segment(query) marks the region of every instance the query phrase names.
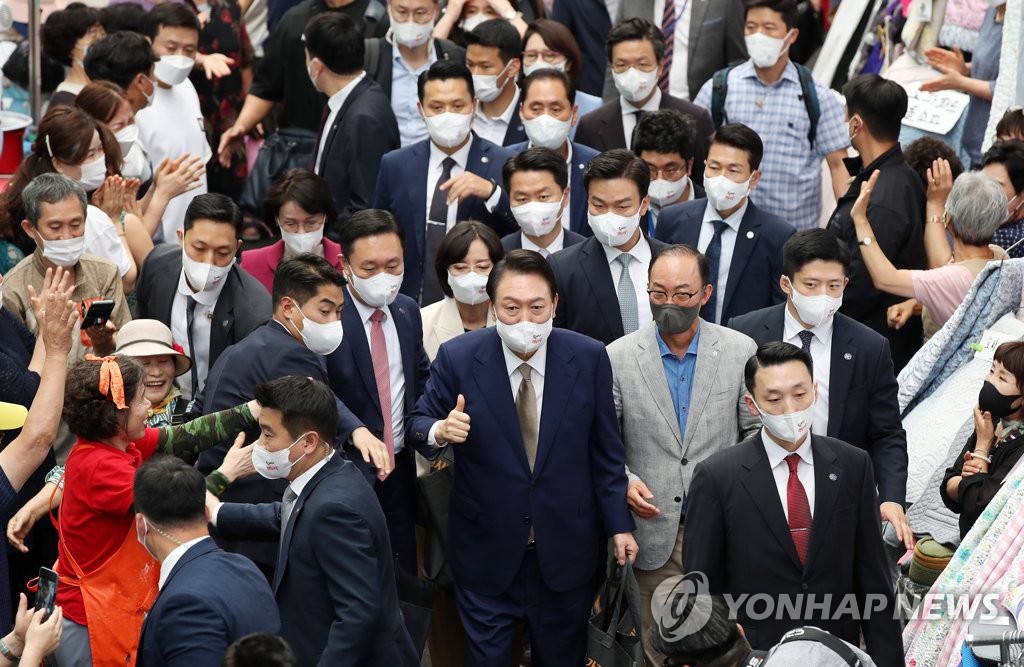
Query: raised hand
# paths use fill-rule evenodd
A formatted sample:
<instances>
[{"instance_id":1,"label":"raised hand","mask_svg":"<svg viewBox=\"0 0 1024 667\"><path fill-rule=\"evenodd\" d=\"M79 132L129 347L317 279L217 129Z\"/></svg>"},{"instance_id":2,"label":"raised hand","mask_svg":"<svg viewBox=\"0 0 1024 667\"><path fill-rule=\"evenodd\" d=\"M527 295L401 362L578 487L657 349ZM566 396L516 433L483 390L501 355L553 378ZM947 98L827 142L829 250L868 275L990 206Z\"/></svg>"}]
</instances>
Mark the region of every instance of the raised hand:
<instances>
[{"instance_id":1,"label":"raised hand","mask_svg":"<svg viewBox=\"0 0 1024 667\"><path fill-rule=\"evenodd\" d=\"M456 405L445 420L439 421L435 433L435 439L440 443L453 443L458 444L466 442L470 428L470 417L465 411L465 397L460 393L457 398Z\"/></svg>"}]
</instances>

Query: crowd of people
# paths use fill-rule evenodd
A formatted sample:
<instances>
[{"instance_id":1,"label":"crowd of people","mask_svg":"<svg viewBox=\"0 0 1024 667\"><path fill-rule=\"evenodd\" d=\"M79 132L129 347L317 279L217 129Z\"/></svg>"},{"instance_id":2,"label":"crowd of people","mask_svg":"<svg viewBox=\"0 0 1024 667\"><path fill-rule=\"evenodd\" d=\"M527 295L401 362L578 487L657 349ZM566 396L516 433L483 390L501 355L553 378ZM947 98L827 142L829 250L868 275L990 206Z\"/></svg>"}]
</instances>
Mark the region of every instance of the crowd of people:
<instances>
[{"instance_id":1,"label":"crowd of people","mask_svg":"<svg viewBox=\"0 0 1024 667\"><path fill-rule=\"evenodd\" d=\"M834 90L804 67L830 20L828 3L787 0L220 0L68 5L47 15L40 35L46 57L64 67L26 155L0 195L0 414L11 427L0 455L0 496L9 547L0 562L0 662L59 665L398 666L471 666L585 664L590 614L607 578L634 577L641 601L634 628L646 664L708 665L788 664L817 655L896 667L905 656L893 573L921 535L907 517L908 447L896 376L961 307L985 266L1024 255L1024 112L1007 109L987 150L980 139L998 47L981 43L965 60L961 30L926 55L944 77L923 87L972 95L962 144L929 137L905 142L908 93L897 81L862 72ZM1024 454L1024 341L999 345L974 411L975 429L938 489L966 536ZM768 617L732 600L753 594L846 599L867 615L836 616L833 609ZM58 574L55 607L30 610L26 586L42 566ZM412 622L411 581L431 591L430 626ZM711 619L687 640L664 611ZM665 582L702 580L700 595L664 599ZM983 33L1005 10L985 9Z\"/></svg>"}]
</instances>

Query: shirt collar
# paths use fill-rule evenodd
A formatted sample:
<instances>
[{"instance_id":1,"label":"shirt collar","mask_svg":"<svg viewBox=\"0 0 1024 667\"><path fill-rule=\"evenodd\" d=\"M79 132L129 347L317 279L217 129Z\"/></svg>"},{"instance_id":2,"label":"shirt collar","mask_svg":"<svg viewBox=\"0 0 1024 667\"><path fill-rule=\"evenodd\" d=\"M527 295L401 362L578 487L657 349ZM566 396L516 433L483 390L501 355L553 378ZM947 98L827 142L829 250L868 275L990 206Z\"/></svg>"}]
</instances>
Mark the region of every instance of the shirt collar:
<instances>
[{"instance_id":1,"label":"shirt collar","mask_svg":"<svg viewBox=\"0 0 1024 667\"><path fill-rule=\"evenodd\" d=\"M204 535L179 545L166 556L161 563L158 585L158 589L162 590L171 572L184 554L193 546L197 544L202 540L209 539L209 535Z\"/></svg>"},{"instance_id":2,"label":"shirt collar","mask_svg":"<svg viewBox=\"0 0 1024 667\"><path fill-rule=\"evenodd\" d=\"M649 243L647 239L641 231L639 240L630 250L625 251L635 259L641 261L646 267L650 263L652 255ZM608 264L611 265L618 257L624 253L616 248L600 244L605 253ZM643 223L643 217L640 222Z\"/></svg>"},{"instance_id":3,"label":"shirt collar","mask_svg":"<svg viewBox=\"0 0 1024 667\"><path fill-rule=\"evenodd\" d=\"M780 85L782 81L789 81L799 84L799 77L794 63L790 60L787 64L779 80L772 84L766 84L758 77L757 72L752 60L749 60L736 66L737 75L743 78L750 78L757 79L763 86L772 87Z\"/></svg>"},{"instance_id":4,"label":"shirt collar","mask_svg":"<svg viewBox=\"0 0 1024 667\"><path fill-rule=\"evenodd\" d=\"M529 360L525 362L514 353L502 342L502 349L506 365L507 373L509 377L517 370L521 364L526 363L531 367L533 373L537 373L542 379L545 374L547 347L547 340L536 350Z\"/></svg>"},{"instance_id":5,"label":"shirt collar","mask_svg":"<svg viewBox=\"0 0 1024 667\"><path fill-rule=\"evenodd\" d=\"M354 305L360 317L360 320L365 324L369 321L374 312L378 309L367 305L352 296L350 291L351 298L346 302ZM379 309L384 312L386 321L390 316L389 306L385 306Z\"/></svg>"},{"instance_id":6,"label":"shirt collar","mask_svg":"<svg viewBox=\"0 0 1024 667\"><path fill-rule=\"evenodd\" d=\"M560 231L558 235L547 247L543 249L550 253L554 253L564 248L565 228L560 225ZM522 249L538 251L543 250L539 246L534 243L527 237L525 233L521 233L521 241Z\"/></svg>"},{"instance_id":7,"label":"shirt collar","mask_svg":"<svg viewBox=\"0 0 1024 667\"><path fill-rule=\"evenodd\" d=\"M783 340L791 343L794 339L799 340L799 332L806 330L811 331L818 340L824 344L828 345L830 343L833 329L834 316L829 318L826 322L819 326L807 329L801 324L796 319L789 310L789 303L787 299L784 309L784 335ZM794 343L799 347L801 343Z\"/></svg>"},{"instance_id":8,"label":"shirt collar","mask_svg":"<svg viewBox=\"0 0 1024 667\"><path fill-rule=\"evenodd\" d=\"M515 111L521 94L519 87L512 81L514 88L514 95L506 109L498 116L493 117L489 116L484 113L482 103L477 106L476 117L486 121L493 122L500 121L507 125L510 122Z\"/></svg>"},{"instance_id":9,"label":"shirt collar","mask_svg":"<svg viewBox=\"0 0 1024 667\"><path fill-rule=\"evenodd\" d=\"M475 136L471 134L465 145L449 156L440 149L432 140L429 142L430 150L428 165L429 174L439 170L443 161L446 157L451 157L459 168L465 171L468 165L469 155ZM431 179L428 174L428 181Z\"/></svg>"},{"instance_id":10,"label":"shirt collar","mask_svg":"<svg viewBox=\"0 0 1024 667\"><path fill-rule=\"evenodd\" d=\"M674 359L678 359L669 348L662 337L655 324L655 334L660 353L662 357L669 356ZM684 356L696 356L698 352L699 339L701 327L698 319L698 327L686 351Z\"/></svg>"},{"instance_id":11,"label":"shirt collar","mask_svg":"<svg viewBox=\"0 0 1024 667\"><path fill-rule=\"evenodd\" d=\"M620 95L620 106L622 115L626 115L634 113L638 111L657 111L660 107L662 96L660 88L656 87L653 96L641 107L637 107Z\"/></svg>"},{"instance_id":12,"label":"shirt collar","mask_svg":"<svg viewBox=\"0 0 1024 667\"><path fill-rule=\"evenodd\" d=\"M773 469L784 461L786 457L793 453L799 455L803 462L813 466L813 460L811 442L812 436L809 432L804 441L795 452L790 452L779 445L767 434L766 429L762 426L761 433L761 439L767 455L770 467Z\"/></svg>"},{"instance_id":13,"label":"shirt collar","mask_svg":"<svg viewBox=\"0 0 1024 667\"><path fill-rule=\"evenodd\" d=\"M724 221L731 230L737 232L748 207L749 203L749 194L737 210L726 218L722 218L716 209L711 204L709 200L705 208L703 222L710 222L718 220Z\"/></svg>"},{"instance_id":14,"label":"shirt collar","mask_svg":"<svg viewBox=\"0 0 1024 667\"><path fill-rule=\"evenodd\" d=\"M363 71L352 80L328 99L328 105L332 113L337 113L360 80L364 78L366 73Z\"/></svg>"},{"instance_id":15,"label":"shirt collar","mask_svg":"<svg viewBox=\"0 0 1024 667\"><path fill-rule=\"evenodd\" d=\"M307 484L309 483L319 470L323 468L332 457L335 452L331 448L328 453L324 458L290 482L289 488L299 497Z\"/></svg>"}]
</instances>

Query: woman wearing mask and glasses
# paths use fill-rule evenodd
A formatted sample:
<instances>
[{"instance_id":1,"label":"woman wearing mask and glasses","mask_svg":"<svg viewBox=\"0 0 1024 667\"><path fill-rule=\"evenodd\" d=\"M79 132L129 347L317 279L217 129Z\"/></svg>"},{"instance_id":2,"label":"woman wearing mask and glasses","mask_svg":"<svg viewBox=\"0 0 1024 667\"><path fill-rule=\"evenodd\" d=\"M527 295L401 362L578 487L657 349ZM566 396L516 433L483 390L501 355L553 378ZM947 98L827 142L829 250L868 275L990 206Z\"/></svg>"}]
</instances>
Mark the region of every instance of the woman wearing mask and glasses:
<instances>
[{"instance_id":1,"label":"woman wearing mask and glasses","mask_svg":"<svg viewBox=\"0 0 1024 667\"><path fill-rule=\"evenodd\" d=\"M523 53L522 72L524 77L539 69L552 68L566 73L576 91L575 102L579 109L578 114L581 117L601 106L603 102L600 97L579 91L578 84L582 69L582 56L578 45L570 30L561 23L547 19L538 19L529 24L523 37L524 49ZM575 136L576 125L570 131L570 140Z\"/></svg>"},{"instance_id":2,"label":"woman wearing mask and glasses","mask_svg":"<svg viewBox=\"0 0 1024 667\"><path fill-rule=\"evenodd\" d=\"M271 292L276 268L282 262L303 253L312 253L322 257L340 271L340 246L324 236L325 221L335 219L337 215L330 189L323 179L307 169L292 169L281 175L268 191L265 200L265 220L275 220L280 233L280 240L268 246L242 252L241 266L267 288Z\"/></svg>"}]
</instances>

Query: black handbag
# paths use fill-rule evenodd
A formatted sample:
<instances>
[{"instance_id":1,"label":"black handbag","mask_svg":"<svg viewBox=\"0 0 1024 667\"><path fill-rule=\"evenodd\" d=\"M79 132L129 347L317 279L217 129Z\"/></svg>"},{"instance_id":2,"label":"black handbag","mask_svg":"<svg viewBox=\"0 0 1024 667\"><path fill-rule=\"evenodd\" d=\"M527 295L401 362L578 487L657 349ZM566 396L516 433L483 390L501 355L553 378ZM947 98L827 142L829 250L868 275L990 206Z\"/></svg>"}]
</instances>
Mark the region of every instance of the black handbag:
<instances>
[{"instance_id":1,"label":"black handbag","mask_svg":"<svg viewBox=\"0 0 1024 667\"><path fill-rule=\"evenodd\" d=\"M264 220L264 199L274 181L287 170L297 168L310 168L317 148L317 134L311 131L299 128L284 128L266 138L244 185L239 204L244 212L267 223L272 222Z\"/></svg>"},{"instance_id":2,"label":"black handbag","mask_svg":"<svg viewBox=\"0 0 1024 667\"><path fill-rule=\"evenodd\" d=\"M395 559L396 587L400 608L406 628L417 652L418 656L422 657L429 632L437 586L433 583L402 570Z\"/></svg>"},{"instance_id":3,"label":"black handbag","mask_svg":"<svg viewBox=\"0 0 1024 667\"><path fill-rule=\"evenodd\" d=\"M589 621L587 643L587 665L594 667L645 667L645 659L640 635L641 629L641 600L639 590L631 564L627 561L623 566L619 566L607 580Z\"/></svg>"},{"instance_id":4,"label":"black handbag","mask_svg":"<svg viewBox=\"0 0 1024 667\"><path fill-rule=\"evenodd\" d=\"M443 467L433 467L427 474L417 478L418 505L421 511L421 520L425 527L425 536L423 554L423 573L425 578L440 587L450 586L453 582L446 555L449 505L454 479L454 455L452 446L444 447L438 460L444 463Z\"/></svg>"}]
</instances>

